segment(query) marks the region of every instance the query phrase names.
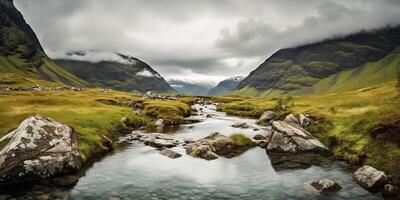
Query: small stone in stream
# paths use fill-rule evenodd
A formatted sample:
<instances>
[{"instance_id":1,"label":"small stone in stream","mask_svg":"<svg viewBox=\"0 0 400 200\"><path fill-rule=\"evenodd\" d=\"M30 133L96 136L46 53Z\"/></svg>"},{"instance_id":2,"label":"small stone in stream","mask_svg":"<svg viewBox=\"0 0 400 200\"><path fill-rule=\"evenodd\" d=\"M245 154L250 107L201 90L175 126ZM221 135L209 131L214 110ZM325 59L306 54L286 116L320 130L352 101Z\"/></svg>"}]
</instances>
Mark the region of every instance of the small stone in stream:
<instances>
[{"instance_id":1,"label":"small stone in stream","mask_svg":"<svg viewBox=\"0 0 400 200\"><path fill-rule=\"evenodd\" d=\"M79 176L67 175L65 176L57 177L50 180L51 183L57 186L66 187L74 185L79 181Z\"/></svg>"},{"instance_id":2,"label":"small stone in stream","mask_svg":"<svg viewBox=\"0 0 400 200\"><path fill-rule=\"evenodd\" d=\"M356 170L356 171L353 176L354 181L363 187L367 189L373 189L381 187L387 182L387 176L385 172L379 171L372 167L366 165Z\"/></svg>"},{"instance_id":3,"label":"small stone in stream","mask_svg":"<svg viewBox=\"0 0 400 200\"><path fill-rule=\"evenodd\" d=\"M212 115L208 114L207 113L206 118L212 118Z\"/></svg>"},{"instance_id":4,"label":"small stone in stream","mask_svg":"<svg viewBox=\"0 0 400 200\"><path fill-rule=\"evenodd\" d=\"M166 147L170 148L178 146L177 145L177 144L173 142L162 139L152 139L150 140L145 140L144 143L146 145L161 149L161 148Z\"/></svg>"},{"instance_id":5,"label":"small stone in stream","mask_svg":"<svg viewBox=\"0 0 400 200\"><path fill-rule=\"evenodd\" d=\"M400 195L400 188L397 186L396 186L389 184L385 184L384 187L384 193L383 191L384 196L395 196Z\"/></svg>"},{"instance_id":6,"label":"small stone in stream","mask_svg":"<svg viewBox=\"0 0 400 200\"><path fill-rule=\"evenodd\" d=\"M267 147L268 141L269 140L254 140L254 143L261 148L265 149Z\"/></svg>"},{"instance_id":7,"label":"small stone in stream","mask_svg":"<svg viewBox=\"0 0 400 200\"><path fill-rule=\"evenodd\" d=\"M253 136L253 139L256 140L266 140L266 136L265 136L261 134L257 134Z\"/></svg>"},{"instance_id":8,"label":"small stone in stream","mask_svg":"<svg viewBox=\"0 0 400 200\"><path fill-rule=\"evenodd\" d=\"M187 144L193 143L196 141L192 139L186 139L183 141Z\"/></svg>"},{"instance_id":9,"label":"small stone in stream","mask_svg":"<svg viewBox=\"0 0 400 200\"><path fill-rule=\"evenodd\" d=\"M160 152L161 154L170 158L173 159L181 157L182 155L168 148L163 148Z\"/></svg>"},{"instance_id":10,"label":"small stone in stream","mask_svg":"<svg viewBox=\"0 0 400 200\"><path fill-rule=\"evenodd\" d=\"M247 123L243 122L239 122L234 124L231 126L237 128L241 128L245 129L249 128L249 125Z\"/></svg>"},{"instance_id":11,"label":"small stone in stream","mask_svg":"<svg viewBox=\"0 0 400 200\"><path fill-rule=\"evenodd\" d=\"M315 191L321 193L332 192L336 192L342 189L342 187L337 183L336 182L329 179L322 179L320 180L315 180L307 182L304 184L306 189L311 191Z\"/></svg>"},{"instance_id":12,"label":"small stone in stream","mask_svg":"<svg viewBox=\"0 0 400 200\"><path fill-rule=\"evenodd\" d=\"M255 128L254 127L253 131L259 131L261 129Z\"/></svg>"}]
</instances>

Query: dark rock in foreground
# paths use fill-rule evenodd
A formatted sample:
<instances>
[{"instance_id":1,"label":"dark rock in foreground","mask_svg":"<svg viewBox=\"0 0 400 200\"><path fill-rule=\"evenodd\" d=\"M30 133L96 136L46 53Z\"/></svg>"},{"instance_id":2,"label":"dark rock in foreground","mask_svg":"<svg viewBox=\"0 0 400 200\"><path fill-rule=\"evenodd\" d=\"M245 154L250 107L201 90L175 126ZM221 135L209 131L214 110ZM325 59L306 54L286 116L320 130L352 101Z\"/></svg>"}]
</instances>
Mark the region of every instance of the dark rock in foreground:
<instances>
[{"instance_id":1,"label":"dark rock in foreground","mask_svg":"<svg viewBox=\"0 0 400 200\"><path fill-rule=\"evenodd\" d=\"M235 141L229 137L222 135L218 133L213 133L208 136L193 143L187 145L186 149L186 153L194 157L199 157L207 160L211 160L216 159L220 156L229 157L233 157L242 153L253 146L244 146L239 144Z\"/></svg>"},{"instance_id":2,"label":"dark rock in foreground","mask_svg":"<svg viewBox=\"0 0 400 200\"><path fill-rule=\"evenodd\" d=\"M78 148L76 136L74 130L68 126L49 118L36 115L36 116L25 119L18 128L0 139L0 143L7 143L0 152L0 183L9 183L34 180L52 177L57 175L66 174L72 171L80 169L82 162L80 155L77 149Z\"/></svg>"}]
</instances>

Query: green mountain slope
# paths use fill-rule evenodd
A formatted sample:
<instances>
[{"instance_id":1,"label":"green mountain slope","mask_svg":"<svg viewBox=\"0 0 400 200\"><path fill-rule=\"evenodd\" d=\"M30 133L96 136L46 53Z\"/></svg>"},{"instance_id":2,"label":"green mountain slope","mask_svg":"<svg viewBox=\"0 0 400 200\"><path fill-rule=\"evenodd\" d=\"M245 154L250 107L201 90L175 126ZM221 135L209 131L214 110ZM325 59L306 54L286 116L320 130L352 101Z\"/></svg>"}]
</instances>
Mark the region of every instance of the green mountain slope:
<instances>
[{"instance_id":1,"label":"green mountain slope","mask_svg":"<svg viewBox=\"0 0 400 200\"><path fill-rule=\"evenodd\" d=\"M152 69L149 65L138 59L133 57L121 54L117 54L123 61L106 61L94 62L64 59L54 60L57 64L67 71L84 80L94 85L101 87L114 89L124 91L134 91L145 92L149 91L160 92L175 92L159 73Z\"/></svg>"},{"instance_id":2,"label":"green mountain slope","mask_svg":"<svg viewBox=\"0 0 400 200\"><path fill-rule=\"evenodd\" d=\"M31 28L25 21L22 15L15 7L12 0L1 0L0 3L0 78L5 75L10 74L14 74L19 77L27 77L27 78L44 80L66 84L74 86L87 86L86 82L72 75L56 65L52 60L47 57L42 48L39 41Z\"/></svg>"},{"instance_id":3,"label":"green mountain slope","mask_svg":"<svg viewBox=\"0 0 400 200\"><path fill-rule=\"evenodd\" d=\"M328 91L332 89L322 87L327 80L320 82L322 80L334 75L344 78L347 72L347 81L340 83L336 83L336 87L344 89L346 88L353 89L370 85L393 79L385 77L383 78L372 78L367 76L369 71L378 70L373 68L379 68L386 67L385 61L378 62L390 54L399 54L395 50L400 44L400 27L396 27L354 34L343 38L333 39L313 44L292 48L279 50L269 58L240 83L236 89L235 94L254 95L271 95L298 90L304 90L318 84L314 88L307 91ZM357 84L353 84L353 79L359 79ZM350 84L353 86L340 86L340 84ZM342 76L336 74L343 72ZM397 63L393 63L394 68ZM373 74L374 77L379 75ZM375 81L368 81L373 79ZM369 64L369 66L363 66Z\"/></svg>"},{"instance_id":4,"label":"green mountain slope","mask_svg":"<svg viewBox=\"0 0 400 200\"><path fill-rule=\"evenodd\" d=\"M359 67L349 70L343 71L328 77L319 81L311 87L305 88L295 92L299 94L308 93L317 93L338 92L351 90L379 84L395 80L396 78L397 71L400 66L400 47L399 47L382 59L376 62L370 62L363 65Z\"/></svg>"}]
</instances>

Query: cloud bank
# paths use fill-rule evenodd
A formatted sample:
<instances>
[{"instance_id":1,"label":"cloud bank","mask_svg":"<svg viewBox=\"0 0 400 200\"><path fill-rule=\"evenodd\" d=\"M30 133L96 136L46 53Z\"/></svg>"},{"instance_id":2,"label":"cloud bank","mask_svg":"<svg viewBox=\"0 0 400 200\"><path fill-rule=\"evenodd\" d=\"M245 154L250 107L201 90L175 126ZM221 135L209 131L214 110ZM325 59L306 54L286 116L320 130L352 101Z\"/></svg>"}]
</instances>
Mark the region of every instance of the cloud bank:
<instances>
[{"instance_id":1,"label":"cloud bank","mask_svg":"<svg viewBox=\"0 0 400 200\"><path fill-rule=\"evenodd\" d=\"M238 0L196 0L192 1L180 0L120 0L116 1L102 0L14 0L17 7L35 31L49 56L55 58L66 58L72 56L65 53L81 50L87 52L124 52L145 61L167 78L174 79L211 80L215 81L238 75L246 75L270 55L281 48L290 47L365 30L400 24L400 0L295 0L254 0L250 1ZM107 59L107 53L100 55L77 56L88 60Z\"/></svg>"}]
</instances>

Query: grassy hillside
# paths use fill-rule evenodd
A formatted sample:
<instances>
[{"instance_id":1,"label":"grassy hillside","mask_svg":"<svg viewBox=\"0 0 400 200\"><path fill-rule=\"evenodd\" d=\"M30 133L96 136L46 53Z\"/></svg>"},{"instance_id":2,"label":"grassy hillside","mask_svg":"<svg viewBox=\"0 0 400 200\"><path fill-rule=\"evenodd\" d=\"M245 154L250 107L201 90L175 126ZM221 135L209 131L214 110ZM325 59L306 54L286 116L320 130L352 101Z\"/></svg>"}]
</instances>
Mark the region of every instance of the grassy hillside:
<instances>
[{"instance_id":1,"label":"grassy hillside","mask_svg":"<svg viewBox=\"0 0 400 200\"><path fill-rule=\"evenodd\" d=\"M123 131L124 125L121 124L121 119L126 116L130 124L137 128L141 126L145 125L151 128L155 120L162 117L167 123L175 120L179 120L186 116L190 115L191 110L188 105L177 101L145 100L138 96L127 93L114 91L108 92L98 89L89 89L91 90L78 92L68 91L17 92L0 92L0 136L4 135L17 127L21 121L29 116L37 114L49 117L62 122L73 127L78 134L79 138L79 149L84 159L88 158L94 154L100 152L106 148L103 144L105 136L112 139L116 139ZM128 106L129 102L142 102L144 105L142 114L136 115L132 113L132 108Z\"/></svg>"},{"instance_id":2,"label":"grassy hillside","mask_svg":"<svg viewBox=\"0 0 400 200\"><path fill-rule=\"evenodd\" d=\"M86 82L72 75L59 67L46 56L35 34L28 24L27 25L21 14L14 6L11 1L1 1L0 4L0 74L12 73L22 77L45 80L55 82L62 83L74 86L87 86Z\"/></svg>"},{"instance_id":3,"label":"grassy hillside","mask_svg":"<svg viewBox=\"0 0 400 200\"><path fill-rule=\"evenodd\" d=\"M295 92L298 93L322 93L333 92L346 91L354 89L361 88L387 82L392 81L396 79L396 74L400 66L400 47L397 47L395 50L382 59L376 62L370 62L363 65L354 69L343 71L339 73L332 75L317 82L316 84L309 88L305 88Z\"/></svg>"},{"instance_id":4,"label":"grassy hillside","mask_svg":"<svg viewBox=\"0 0 400 200\"><path fill-rule=\"evenodd\" d=\"M400 98L396 90L396 82L390 82L382 84L351 91L316 95L302 95L294 96L293 100L293 104L289 104L289 108L288 112L299 113L307 113L319 120L318 124L307 128L311 132L332 149L336 157L353 163L368 164L400 176L400 169L398 165L400 158L400 143L398 130L400 130ZM226 103L221 106L222 111L232 114L246 116L259 117L263 111L274 108L277 102L277 98L259 98L231 97L233 101Z\"/></svg>"},{"instance_id":5,"label":"grassy hillside","mask_svg":"<svg viewBox=\"0 0 400 200\"><path fill-rule=\"evenodd\" d=\"M283 93L291 91L298 90L318 84L315 88L317 91L321 86L321 90L332 90L325 87L327 83L320 83L321 80L336 75L349 81L353 78L358 79L357 84L349 89L366 86L368 81L373 80L370 85L393 79L387 78L387 80L377 77L370 79L366 78L363 84L359 81L364 74L369 75L369 70L376 71L374 68L386 67L386 63L389 58L386 61L378 62L386 57L400 53L396 49L400 44L400 27L396 27L354 34L343 38L333 39L313 44L292 48L279 50L269 58L240 83L237 89L237 94L244 93L255 93L247 90L255 90L259 94L265 95L276 92ZM347 86L340 86L343 80L339 80L336 86L332 86L334 91ZM368 62L375 66L365 66ZM345 71L345 73L338 75L337 74ZM392 63L393 67L397 63Z\"/></svg>"},{"instance_id":6,"label":"grassy hillside","mask_svg":"<svg viewBox=\"0 0 400 200\"><path fill-rule=\"evenodd\" d=\"M145 63L135 58L129 58L132 59L124 63L120 62L108 61L93 62L61 59L54 61L61 67L72 74L94 85L101 87L114 89L122 91L134 91L145 92L149 91L162 92L174 92L170 85L153 69ZM148 73L146 76L140 75L144 70Z\"/></svg>"}]
</instances>

